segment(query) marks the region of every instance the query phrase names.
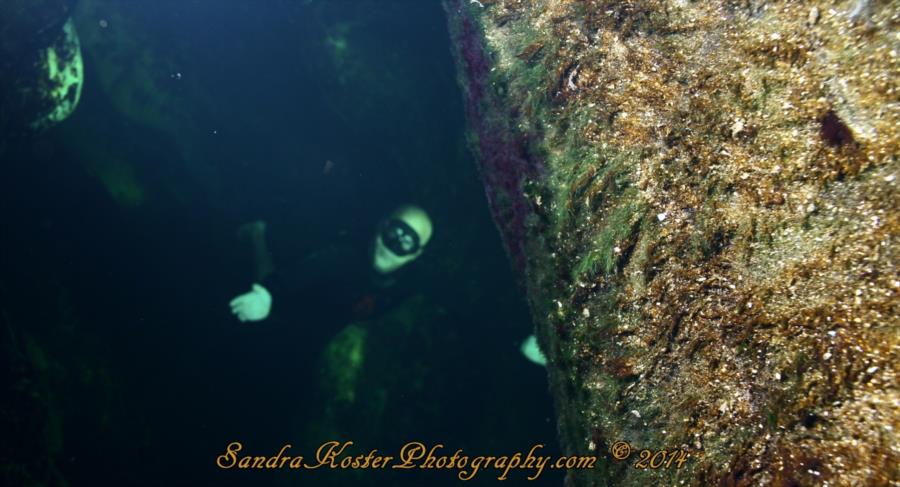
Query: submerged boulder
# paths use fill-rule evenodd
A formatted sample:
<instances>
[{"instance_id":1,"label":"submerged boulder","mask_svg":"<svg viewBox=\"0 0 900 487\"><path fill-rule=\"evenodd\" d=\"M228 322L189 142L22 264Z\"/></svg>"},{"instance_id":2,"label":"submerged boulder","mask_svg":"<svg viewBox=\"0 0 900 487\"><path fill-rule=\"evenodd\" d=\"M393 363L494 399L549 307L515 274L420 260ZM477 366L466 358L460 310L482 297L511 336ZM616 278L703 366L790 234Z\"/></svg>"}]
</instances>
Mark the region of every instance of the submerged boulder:
<instances>
[{"instance_id":1,"label":"submerged boulder","mask_svg":"<svg viewBox=\"0 0 900 487\"><path fill-rule=\"evenodd\" d=\"M79 102L84 79L84 70L79 38L70 16L69 2L61 0L47 0L24 2L17 0L11 0L4 3L4 13L0 25L0 62L4 75L0 83L0 128L3 134L27 133L48 128L62 121L73 113Z\"/></svg>"},{"instance_id":2,"label":"submerged boulder","mask_svg":"<svg viewBox=\"0 0 900 487\"><path fill-rule=\"evenodd\" d=\"M439 404L427 404L425 398L439 390L442 372L453 370L449 364L453 358L452 347L438 348L438 344L449 345L457 340L445 311L428 303L421 294L403 301L385 315L375 320L350 324L333 337L323 351L320 360L320 379L315 403L323 405L321 416L310 419L305 433L298 436L311 439L311 444L335 438L352 438L361 444L374 444L386 441L403 441L408 432L416 430L413 422L434 423L441 408ZM422 403L414 401L410 398L422 398ZM420 412L423 403L428 405ZM398 434L386 434L394 430ZM424 413L417 416L414 411Z\"/></svg>"},{"instance_id":3,"label":"submerged boulder","mask_svg":"<svg viewBox=\"0 0 900 487\"><path fill-rule=\"evenodd\" d=\"M61 36L51 45L41 51L39 63L44 75L40 79L35 93L46 101L47 109L43 112L38 114L31 123L32 128L40 129L49 127L64 120L73 113L80 99L83 82L84 69L78 35L71 19L64 24Z\"/></svg>"},{"instance_id":4,"label":"submerged boulder","mask_svg":"<svg viewBox=\"0 0 900 487\"><path fill-rule=\"evenodd\" d=\"M468 113L471 146L477 155L492 212L528 293L559 416L559 432L565 454L599 455L595 469L569 471L567 485L888 485L900 475L900 393L896 374L900 356L898 280L900 106L898 102L897 7L889 2L685 2L677 0L604 1L444 0ZM666 462L673 452L686 452L685 462ZM610 450L627 442L632 454Z\"/></svg>"}]
</instances>

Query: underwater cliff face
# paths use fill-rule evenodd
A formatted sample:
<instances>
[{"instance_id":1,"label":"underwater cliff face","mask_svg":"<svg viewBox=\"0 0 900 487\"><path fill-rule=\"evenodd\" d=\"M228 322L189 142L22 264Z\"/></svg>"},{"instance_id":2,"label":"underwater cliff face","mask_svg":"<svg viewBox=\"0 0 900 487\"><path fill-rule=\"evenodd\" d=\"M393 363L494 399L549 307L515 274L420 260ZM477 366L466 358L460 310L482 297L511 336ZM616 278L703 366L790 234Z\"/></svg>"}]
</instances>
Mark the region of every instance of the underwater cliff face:
<instances>
[{"instance_id":1,"label":"underwater cliff face","mask_svg":"<svg viewBox=\"0 0 900 487\"><path fill-rule=\"evenodd\" d=\"M606 456L600 468L569 472L568 485L825 485L886 485L900 476L900 401L896 366L900 357L897 255L900 220L897 185L900 114L898 99L898 10L892 2L768 2L600 1L444 0L469 118L471 145L477 157L493 214L514 263L523 273L556 401L564 453L595 453ZM684 449L691 455L680 467L635 469L638 450ZM613 459L608 450L618 441L628 441L635 452L626 462Z\"/></svg>"}]
</instances>

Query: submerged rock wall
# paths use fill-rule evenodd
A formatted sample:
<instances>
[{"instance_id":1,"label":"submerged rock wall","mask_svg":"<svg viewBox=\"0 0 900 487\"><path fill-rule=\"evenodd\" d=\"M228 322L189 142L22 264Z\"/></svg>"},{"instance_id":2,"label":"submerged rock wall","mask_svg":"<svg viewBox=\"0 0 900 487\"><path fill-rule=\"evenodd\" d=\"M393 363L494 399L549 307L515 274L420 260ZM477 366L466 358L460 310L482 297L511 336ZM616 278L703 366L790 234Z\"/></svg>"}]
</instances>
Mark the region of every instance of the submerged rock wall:
<instances>
[{"instance_id":1,"label":"submerged rock wall","mask_svg":"<svg viewBox=\"0 0 900 487\"><path fill-rule=\"evenodd\" d=\"M471 136L495 219L527 288L558 411L559 431L565 454L595 454L603 457L594 469L570 471L569 485L885 485L900 478L900 395L897 378L900 275L898 270L900 107L899 4L887 1L731 2L560 0L444 0L468 113ZM628 441L635 450L685 449L691 455L680 467L636 469L637 452L625 461L614 460L608 450L617 441Z\"/></svg>"}]
</instances>

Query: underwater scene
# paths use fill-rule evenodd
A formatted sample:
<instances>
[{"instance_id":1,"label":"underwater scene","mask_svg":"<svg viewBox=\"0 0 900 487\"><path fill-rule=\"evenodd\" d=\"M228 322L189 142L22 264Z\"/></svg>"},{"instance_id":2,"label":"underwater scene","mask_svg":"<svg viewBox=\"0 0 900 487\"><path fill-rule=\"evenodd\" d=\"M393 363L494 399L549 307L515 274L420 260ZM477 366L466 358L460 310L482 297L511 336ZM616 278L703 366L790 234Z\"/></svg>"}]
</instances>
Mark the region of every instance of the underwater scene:
<instances>
[{"instance_id":1,"label":"underwater scene","mask_svg":"<svg viewBox=\"0 0 900 487\"><path fill-rule=\"evenodd\" d=\"M726 1L630 0L0 0L0 366L0 486L347 486L544 485L557 486L900 486L900 55L900 3L892 0Z\"/></svg>"}]
</instances>

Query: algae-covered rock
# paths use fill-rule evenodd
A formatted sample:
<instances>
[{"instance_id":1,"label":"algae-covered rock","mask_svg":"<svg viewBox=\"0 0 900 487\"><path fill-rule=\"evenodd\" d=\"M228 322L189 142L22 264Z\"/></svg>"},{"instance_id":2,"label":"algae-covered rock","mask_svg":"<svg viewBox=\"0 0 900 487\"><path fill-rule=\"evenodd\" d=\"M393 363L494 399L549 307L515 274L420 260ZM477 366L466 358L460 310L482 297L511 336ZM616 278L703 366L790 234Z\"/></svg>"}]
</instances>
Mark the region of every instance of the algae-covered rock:
<instances>
[{"instance_id":1,"label":"algae-covered rock","mask_svg":"<svg viewBox=\"0 0 900 487\"><path fill-rule=\"evenodd\" d=\"M57 40L40 53L39 66L44 71L34 91L41 97L46 99L48 107L44 113L40 113L31 123L31 128L38 129L50 127L66 119L73 113L79 102L84 81L84 72L79 37L70 18L63 26L62 32Z\"/></svg>"},{"instance_id":2,"label":"algae-covered rock","mask_svg":"<svg viewBox=\"0 0 900 487\"><path fill-rule=\"evenodd\" d=\"M367 329L357 324L351 324L341 331L329 344L323 355L323 386L329 390L331 399L337 404L351 406L355 401L359 375L365 362L365 350Z\"/></svg>"},{"instance_id":3,"label":"algae-covered rock","mask_svg":"<svg viewBox=\"0 0 900 487\"><path fill-rule=\"evenodd\" d=\"M321 417L310 418L310 436L315 441L349 437L363 445L405 440L420 422L428 425L428 418L436 420L440 405L423 404L431 391L440 390L443 370L452 370L451 362L457 355L453 346L456 340L453 324L442 310L431 305L419 294L400 303L387 314L375 320L350 324L334 336L323 351L320 360L319 404L324 405ZM393 430L396 435L386 433Z\"/></svg>"},{"instance_id":4,"label":"algae-covered rock","mask_svg":"<svg viewBox=\"0 0 900 487\"><path fill-rule=\"evenodd\" d=\"M0 8L0 69L4 73L0 82L0 130L4 138L10 135L38 132L53 126L69 117L78 105L84 81L84 71L79 36L71 19L69 2L58 0L5 0Z\"/></svg>"},{"instance_id":5,"label":"algae-covered rock","mask_svg":"<svg viewBox=\"0 0 900 487\"><path fill-rule=\"evenodd\" d=\"M302 430L297 436L304 439L306 448L312 449L327 441L353 441L355 449L367 453L373 448L392 453L409 441L429 441L434 433L423 425L440 425L453 415L452 406L441 399L454 387L455 361L459 359L459 344L455 329L458 324L449 318L445 311L428 302L423 295L416 295L401 302L381 318L350 324L335 335L323 351L319 361L319 384L311 400L318 412L305 419ZM319 480L325 485L345 485L353 479L351 483L379 485L390 477L372 479L372 471L357 470L333 476L324 476ZM387 469L379 475L397 474Z\"/></svg>"},{"instance_id":6,"label":"algae-covered rock","mask_svg":"<svg viewBox=\"0 0 900 487\"><path fill-rule=\"evenodd\" d=\"M900 476L900 395L896 373L900 350L898 308L898 160L900 113L897 27L900 13L897 2L687 2L676 0L602 1L445 0L475 149L496 222L527 287L559 414L559 430L565 453L600 455L596 469L569 471L569 485L888 485ZM659 464L639 461L640 449L687 451L687 461ZM628 441L634 450L627 460L615 460L609 450L618 441Z\"/></svg>"}]
</instances>

